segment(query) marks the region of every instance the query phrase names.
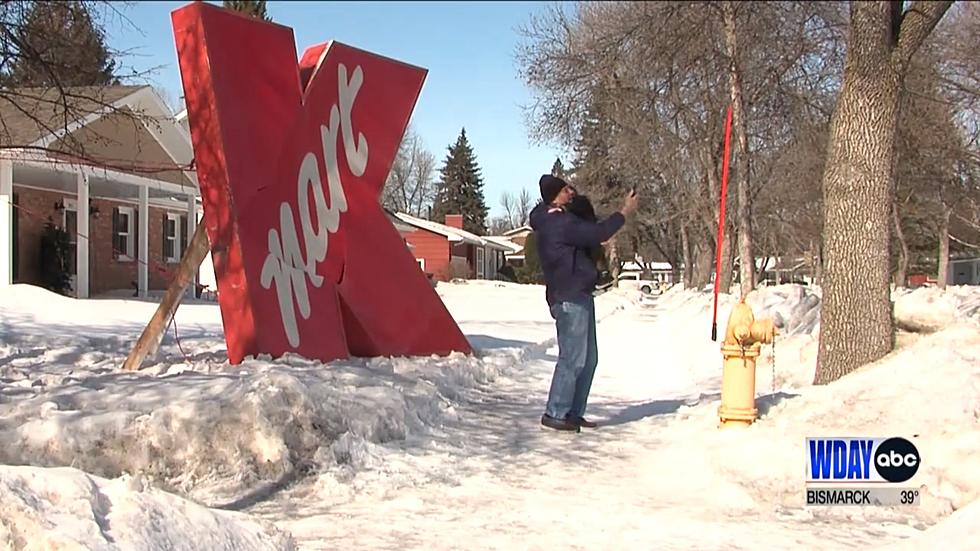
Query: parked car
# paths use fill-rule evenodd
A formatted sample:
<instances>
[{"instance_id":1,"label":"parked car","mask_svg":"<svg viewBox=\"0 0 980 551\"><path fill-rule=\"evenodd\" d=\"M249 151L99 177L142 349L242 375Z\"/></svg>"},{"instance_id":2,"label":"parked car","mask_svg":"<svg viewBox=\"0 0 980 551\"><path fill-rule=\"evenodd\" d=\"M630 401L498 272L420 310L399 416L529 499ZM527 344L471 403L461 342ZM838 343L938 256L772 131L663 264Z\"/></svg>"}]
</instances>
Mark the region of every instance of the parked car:
<instances>
[{"instance_id":1,"label":"parked car","mask_svg":"<svg viewBox=\"0 0 980 551\"><path fill-rule=\"evenodd\" d=\"M619 276L618 280L620 288L638 290L645 294L654 295L659 295L663 293L661 283L653 280L643 279L639 273L624 273Z\"/></svg>"}]
</instances>

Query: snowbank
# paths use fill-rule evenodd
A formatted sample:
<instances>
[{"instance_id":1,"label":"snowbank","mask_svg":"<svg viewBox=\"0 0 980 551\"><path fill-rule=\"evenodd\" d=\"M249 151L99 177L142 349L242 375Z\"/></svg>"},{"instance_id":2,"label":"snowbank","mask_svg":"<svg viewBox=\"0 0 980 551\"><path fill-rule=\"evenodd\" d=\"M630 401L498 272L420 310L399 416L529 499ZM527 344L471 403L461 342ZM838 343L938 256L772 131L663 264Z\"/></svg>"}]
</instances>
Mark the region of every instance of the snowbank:
<instances>
[{"instance_id":1,"label":"snowbank","mask_svg":"<svg viewBox=\"0 0 980 551\"><path fill-rule=\"evenodd\" d=\"M224 361L220 314L215 304L182 305L177 320L182 335L181 352L169 336L160 362L134 374L118 369L155 306L152 302L121 300L76 301L26 285L0 296L4 330L0 374L0 464L74 467L108 478L137 473L162 488L211 503L241 500L257 487L341 464L358 469L381 453L370 445L407 441L437 434L440 426L457 418L452 402L462 389L492 383L500 373L515 369L536 345L554 338L554 326L539 287L475 281L464 285L440 285L439 289L478 351L473 357L455 353L447 357L354 359L325 365L295 356L249 359L235 367ZM633 302L625 293L609 293L598 301L600 317ZM512 301L500 304L501 291Z\"/></svg>"},{"instance_id":2,"label":"snowbank","mask_svg":"<svg viewBox=\"0 0 980 551\"><path fill-rule=\"evenodd\" d=\"M0 466L0 549L43 550L167 551L190 550L283 551L295 548L292 538L271 524L240 513L213 510L146 486L140 478L126 477L110 480L88 475L76 469Z\"/></svg>"},{"instance_id":3,"label":"snowbank","mask_svg":"<svg viewBox=\"0 0 980 551\"><path fill-rule=\"evenodd\" d=\"M973 287L950 288L946 293L931 288L896 292L896 319L899 326L929 333L903 341L890 355L826 386L812 386L819 324L819 293L804 286L785 285L757 290L746 298L757 318L771 317L781 328L776 343L776 366L772 368L772 347L765 346L757 368L757 405L761 414L755 424L743 431L717 431L717 400L682 412L662 438L672 444L667 453L680 459L694 453L707 454L719 484L734 481L749 495L749 509L765 503L803 507L802 470L805 463L805 438L815 436L902 436L915 442L924 464L909 485L922 488L922 505L915 513L922 521L931 523L980 499L980 389L980 289ZM718 387L700 386L720 392L720 356L717 343L710 341L712 294L680 290L667 294L660 307L667 309L670 322L663 325L665 340L677 342L681 351L672 358L687 365L696 381L717 381ZM719 304L719 335L722 331L735 298L722 295ZM858 514L853 508L825 511L831 518Z\"/></svg>"},{"instance_id":4,"label":"snowbank","mask_svg":"<svg viewBox=\"0 0 980 551\"><path fill-rule=\"evenodd\" d=\"M952 513L947 519L917 535L899 543L879 547L884 551L914 551L926 549L942 549L946 551L972 551L976 549L980 540L980 499L967 506Z\"/></svg>"}]
</instances>

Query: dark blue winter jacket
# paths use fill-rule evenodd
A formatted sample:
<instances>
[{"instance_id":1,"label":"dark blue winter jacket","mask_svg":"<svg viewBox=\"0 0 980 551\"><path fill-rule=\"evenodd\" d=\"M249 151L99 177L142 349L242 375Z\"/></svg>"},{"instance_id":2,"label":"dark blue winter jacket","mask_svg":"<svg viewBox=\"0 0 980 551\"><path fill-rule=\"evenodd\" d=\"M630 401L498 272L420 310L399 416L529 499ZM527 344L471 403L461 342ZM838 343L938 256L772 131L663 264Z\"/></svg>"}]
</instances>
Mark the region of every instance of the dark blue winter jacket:
<instances>
[{"instance_id":1,"label":"dark blue winter jacket","mask_svg":"<svg viewBox=\"0 0 980 551\"><path fill-rule=\"evenodd\" d=\"M529 222L535 233L538 254L546 286L546 298L549 305L567 301L580 301L590 297L595 288L598 272L589 250L610 239L625 224L625 218L619 211L599 222L586 221L562 209L539 203L529 215Z\"/></svg>"}]
</instances>

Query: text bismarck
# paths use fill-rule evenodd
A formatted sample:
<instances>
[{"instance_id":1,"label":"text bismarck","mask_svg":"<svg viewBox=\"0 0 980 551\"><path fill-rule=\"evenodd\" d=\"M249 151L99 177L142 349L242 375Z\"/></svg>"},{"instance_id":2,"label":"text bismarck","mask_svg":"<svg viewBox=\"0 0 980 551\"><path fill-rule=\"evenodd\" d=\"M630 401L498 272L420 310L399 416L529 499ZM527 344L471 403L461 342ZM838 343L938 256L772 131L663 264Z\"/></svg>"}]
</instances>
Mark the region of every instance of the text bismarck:
<instances>
[{"instance_id":1,"label":"text bismarck","mask_svg":"<svg viewBox=\"0 0 980 551\"><path fill-rule=\"evenodd\" d=\"M819 489L807 489L806 493L807 497L807 505L871 505L870 490L836 489L823 488Z\"/></svg>"}]
</instances>

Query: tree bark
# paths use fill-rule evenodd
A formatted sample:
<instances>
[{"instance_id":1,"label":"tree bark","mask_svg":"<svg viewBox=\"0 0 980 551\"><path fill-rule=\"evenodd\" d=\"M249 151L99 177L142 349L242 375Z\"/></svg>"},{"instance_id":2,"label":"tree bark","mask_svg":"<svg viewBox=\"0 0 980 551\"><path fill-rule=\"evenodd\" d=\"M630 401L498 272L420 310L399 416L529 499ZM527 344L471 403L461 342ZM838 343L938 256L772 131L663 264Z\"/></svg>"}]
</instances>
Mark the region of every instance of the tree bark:
<instances>
[{"instance_id":1,"label":"tree bark","mask_svg":"<svg viewBox=\"0 0 980 551\"><path fill-rule=\"evenodd\" d=\"M727 294L731 292L734 268L734 253L732 245L733 239L733 229L732 225L726 222L726 227L722 245L721 256L721 270L719 292ZM711 265L712 274L716 266Z\"/></svg>"},{"instance_id":2,"label":"tree bark","mask_svg":"<svg viewBox=\"0 0 980 551\"><path fill-rule=\"evenodd\" d=\"M908 244L901 227L901 223L897 204L893 203L892 210L893 221L896 240L899 246L899 256L894 277L894 282L896 287L905 287L907 284L907 273L909 261L909 249Z\"/></svg>"},{"instance_id":3,"label":"tree bark","mask_svg":"<svg viewBox=\"0 0 980 551\"><path fill-rule=\"evenodd\" d=\"M711 282L711 277L714 267L713 263L715 251L710 240L703 239L695 244L694 261L694 269L692 275L692 289L699 291Z\"/></svg>"},{"instance_id":4,"label":"tree bark","mask_svg":"<svg viewBox=\"0 0 980 551\"><path fill-rule=\"evenodd\" d=\"M755 270L753 244L751 228L751 209L749 189L750 166L748 141L746 128L747 124L743 100L741 76L737 56L737 34L734 2L728 1L723 6L727 52L729 59L729 72L730 92L733 109L733 127L736 137L738 153L737 186L737 207L738 247L740 262L739 274L741 296L745 296L752 291L755 285Z\"/></svg>"},{"instance_id":5,"label":"tree bark","mask_svg":"<svg viewBox=\"0 0 980 551\"><path fill-rule=\"evenodd\" d=\"M693 282L693 257L690 242L689 233L687 225L683 225L681 228L682 254L683 262L683 284L685 289L691 289Z\"/></svg>"},{"instance_id":6,"label":"tree bark","mask_svg":"<svg viewBox=\"0 0 980 551\"><path fill-rule=\"evenodd\" d=\"M947 287L949 259L949 247L950 243L949 234L949 223L951 215L950 209L944 206L942 214L940 218L939 237L939 256L938 261L937 284L938 288L943 290Z\"/></svg>"},{"instance_id":7,"label":"tree bark","mask_svg":"<svg viewBox=\"0 0 980 551\"><path fill-rule=\"evenodd\" d=\"M894 335L889 279L889 213L892 203L891 171L899 103L899 92L909 59L948 8L949 2L916 2L903 15L900 3L852 2L849 41L841 91L832 119L827 163L823 179L825 264L820 333L815 384L826 384L886 355L894 348Z\"/></svg>"},{"instance_id":8,"label":"tree bark","mask_svg":"<svg viewBox=\"0 0 980 551\"><path fill-rule=\"evenodd\" d=\"M613 280L613 286L619 288L619 277L621 270L617 245L617 236L615 236L608 241L607 256L609 260L609 270Z\"/></svg>"},{"instance_id":9,"label":"tree bark","mask_svg":"<svg viewBox=\"0 0 980 551\"><path fill-rule=\"evenodd\" d=\"M715 246L717 246L717 236L713 233L717 231L717 225L720 217L721 169L723 159L710 159L704 164L708 167L706 179L710 196L714 218L710 220L705 220L705 231L715 239ZM721 251L721 268L719 280L719 293L729 293L731 288L733 274L734 254L732 244L733 225L729 223L730 202L726 200L726 221ZM712 249L711 261L715 260L716 249ZM713 263L709 270L715 270Z\"/></svg>"}]
</instances>

